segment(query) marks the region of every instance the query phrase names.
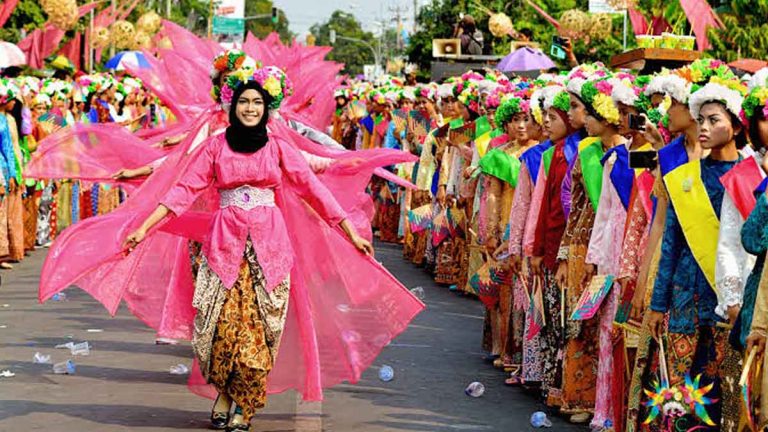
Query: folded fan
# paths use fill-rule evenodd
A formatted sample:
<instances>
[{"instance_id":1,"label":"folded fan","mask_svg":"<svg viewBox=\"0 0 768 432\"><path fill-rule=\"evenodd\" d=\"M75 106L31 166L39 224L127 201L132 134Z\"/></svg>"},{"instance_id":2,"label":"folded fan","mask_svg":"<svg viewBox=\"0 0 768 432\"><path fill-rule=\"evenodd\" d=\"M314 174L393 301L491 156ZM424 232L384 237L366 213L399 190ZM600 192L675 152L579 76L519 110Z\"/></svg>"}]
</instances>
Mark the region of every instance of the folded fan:
<instances>
[{"instance_id":1,"label":"folded fan","mask_svg":"<svg viewBox=\"0 0 768 432\"><path fill-rule=\"evenodd\" d=\"M412 234L431 228L433 219L433 209L431 204L427 204L415 209L410 210L408 214Z\"/></svg>"},{"instance_id":2,"label":"folded fan","mask_svg":"<svg viewBox=\"0 0 768 432\"><path fill-rule=\"evenodd\" d=\"M598 275L593 277L586 289L584 290L570 319L575 320L586 320L594 317L608 293L613 285L614 279L614 275Z\"/></svg>"}]
</instances>

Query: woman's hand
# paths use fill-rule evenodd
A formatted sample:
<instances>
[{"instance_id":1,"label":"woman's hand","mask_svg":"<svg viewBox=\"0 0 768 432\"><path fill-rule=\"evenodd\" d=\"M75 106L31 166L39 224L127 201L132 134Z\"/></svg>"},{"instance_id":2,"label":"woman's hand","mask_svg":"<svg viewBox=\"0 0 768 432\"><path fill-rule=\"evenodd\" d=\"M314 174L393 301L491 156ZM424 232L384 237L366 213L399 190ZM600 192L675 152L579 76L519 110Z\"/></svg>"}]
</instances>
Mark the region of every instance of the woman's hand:
<instances>
[{"instance_id":1,"label":"woman's hand","mask_svg":"<svg viewBox=\"0 0 768 432\"><path fill-rule=\"evenodd\" d=\"M363 238L358 235L356 235L350 239L353 244L357 250L365 254L365 255L372 256L374 252L374 249L371 243L367 240Z\"/></svg>"},{"instance_id":2,"label":"woman's hand","mask_svg":"<svg viewBox=\"0 0 768 432\"><path fill-rule=\"evenodd\" d=\"M355 247L359 251L367 255L372 256L374 252L373 246L369 241L362 237L358 234L355 228L352 224L348 219L344 219L340 224L341 229L342 229L350 241Z\"/></svg>"},{"instance_id":3,"label":"woman's hand","mask_svg":"<svg viewBox=\"0 0 768 432\"><path fill-rule=\"evenodd\" d=\"M734 305L727 308L727 313L729 321L731 325L735 324L736 321L740 312L740 306L736 305Z\"/></svg>"},{"instance_id":4,"label":"woman's hand","mask_svg":"<svg viewBox=\"0 0 768 432\"><path fill-rule=\"evenodd\" d=\"M555 278L557 284L561 290L566 288L568 271L568 262L564 260L559 262L558 266L556 271Z\"/></svg>"},{"instance_id":5,"label":"woman's hand","mask_svg":"<svg viewBox=\"0 0 768 432\"><path fill-rule=\"evenodd\" d=\"M644 128L640 131L642 135L648 142L652 144L655 149L659 149L665 145L664 139L657 127L657 126L650 121L645 114L640 114L645 120Z\"/></svg>"},{"instance_id":6,"label":"woman's hand","mask_svg":"<svg viewBox=\"0 0 768 432\"><path fill-rule=\"evenodd\" d=\"M134 177L135 176L132 169L121 169L114 173L111 177L116 180L129 179Z\"/></svg>"},{"instance_id":7,"label":"woman's hand","mask_svg":"<svg viewBox=\"0 0 768 432\"><path fill-rule=\"evenodd\" d=\"M530 259L530 265L531 273L536 276L544 274L543 273L543 257L535 256Z\"/></svg>"},{"instance_id":8,"label":"woman's hand","mask_svg":"<svg viewBox=\"0 0 768 432\"><path fill-rule=\"evenodd\" d=\"M582 281L582 285L584 286L588 285L596 273L596 266L593 264L585 264L584 269L584 273Z\"/></svg>"},{"instance_id":9,"label":"woman's hand","mask_svg":"<svg viewBox=\"0 0 768 432\"><path fill-rule=\"evenodd\" d=\"M146 235L146 231L140 228L127 236L124 242L123 247L125 249L130 253L135 247L145 239Z\"/></svg>"},{"instance_id":10,"label":"woman's hand","mask_svg":"<svg viewBox=\"0 0 768 432\"><path fill-rule=\"evenodd\" d=\"M663 333L664 313L655 311L648 311L649 315L648 324L648 328L653 338L659 341Z\"/></svg>"},{"instance_id":11,"label":"woman's hand","mask_svg":"<svg viewBox=\"0 0 768 432\"><path fill-rule=\"evenodd\" d=\"M766 344L766 334L762 332L758 332L752 331L746 340L747 347L746 352L749 353L754 347L757 350L756 355L764 352Z\"/></svg>"}]
</instances>

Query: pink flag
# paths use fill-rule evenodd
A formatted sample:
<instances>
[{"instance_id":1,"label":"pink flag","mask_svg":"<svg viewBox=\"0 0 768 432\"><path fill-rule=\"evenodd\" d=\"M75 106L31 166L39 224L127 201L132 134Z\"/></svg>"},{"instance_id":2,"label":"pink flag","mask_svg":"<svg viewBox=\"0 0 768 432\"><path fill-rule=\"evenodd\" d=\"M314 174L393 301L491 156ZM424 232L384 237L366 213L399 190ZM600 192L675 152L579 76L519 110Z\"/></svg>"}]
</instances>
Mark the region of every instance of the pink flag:
<instances>
[{"instance_id":1,"label":"pink flag","mask_svg":"<svg viewBox=\"0 0 768 432\"><path fill-rule=\"evenodd\" d=\"M696 36L697 45L699 51L704 51L709 48L710 44L706 33L708 27L720 28L721 26L714 12L705 0L680 0L680 4L683 9Z\"/></svg>"},{"instance_id":2,"label":"pink flag","mask_svg":"<svg viewBox=\"0 0 768 432\"><path fill-rule=\"evenodd\" d=\"M30 67L39 69L43 67L45 58L54 52L58 46L59 42L63 39L65 32L49 24L43 29L34 30L31 34L17 44L20 49L24 52L27 59L27 63Z\"/></svg>"},{"instance_id":3,"label":"pink flag","mask_svg":"<svg viewBox=\"0 0 768 432\"><path fill-rule=\"evenodd\" d=\"M634 35L646 35L648 28L648 24L645 18L639 10L632 8L628 8L628 15L634 31Z\"/></svg>"},{"instance_id":4,"label":"pink flag","mask_svg":"<svg viewBox=\"0 0 768 432\"><path fill-rule=\"evenodd\" d=\"M5 0L0 8L0 27L4 26L7 21L11 15L19 1L20 0Z\"/></svg>"},{"instance_id":5,"label":"pink flag","mask_svg":"<svg viewBox=\"0 0 768 432\"><path fill-rule=\"evenodd\" d=\"M60 54L68 58L72 63L77 71L82 69L81 58L81 41L82 35L78 31L71 40L64 45L59 51Z\"/></svg>"}]
</instances>

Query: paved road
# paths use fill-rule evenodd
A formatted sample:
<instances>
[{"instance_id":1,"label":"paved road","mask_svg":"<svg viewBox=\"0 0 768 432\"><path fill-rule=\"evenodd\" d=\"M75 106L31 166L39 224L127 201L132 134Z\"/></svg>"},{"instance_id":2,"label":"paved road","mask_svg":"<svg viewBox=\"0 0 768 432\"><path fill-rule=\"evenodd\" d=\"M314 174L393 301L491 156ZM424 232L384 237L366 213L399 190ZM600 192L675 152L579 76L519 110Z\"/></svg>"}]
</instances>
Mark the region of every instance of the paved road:
<instances>
[{"instance_id":1,"label":"paved road","mask_svg":"<svg viewBox=\"0 0 768 432\"><path fill-rule=\"evenodd\" d=\"M0 379L0 432L11 431L99 432L136 431L159 432L204 430L207 426L210 402L188 393L185 384L186 378L169 374L170 365L190 362L191 350L188 344L173 346L153 345L154 333L122 307L114 318L87 295L76 289L66 290L67 301L38 304L36 299L38 276L45 252L37 251L14 270L2 273L3 281L0 291L0 370L10 370L16 376ZM482 325L482 307L479 302L452 294L447 289L435 286L424 272L402 261L398 247L380 245L376 255L407 287L424 286L428 309L417 317L409 329L385 349L375 364L357 385L342 385L327 391L324 403L300 403L293 392L271 397L267 408L254 420L252 431L266 432L449 431L522 431L533 430L528 424L529 414L544 407L535 398L519 390L503 386L501 374L482 362L478 346ZM70 341L91 341L94 349L89 357L75 357L77 374L69 376L52 374L49 365L33 364L35 352L51 355L55 363L70 358L67 352L52 347ZM485 395L477 400L463 395L463 388L471 381L482 381L486 386ZM395 369L395 379L387 384L377 379L377 368L386 363ZM554 431L579 430L554 417Z\"/></svg>"}]
</instances>

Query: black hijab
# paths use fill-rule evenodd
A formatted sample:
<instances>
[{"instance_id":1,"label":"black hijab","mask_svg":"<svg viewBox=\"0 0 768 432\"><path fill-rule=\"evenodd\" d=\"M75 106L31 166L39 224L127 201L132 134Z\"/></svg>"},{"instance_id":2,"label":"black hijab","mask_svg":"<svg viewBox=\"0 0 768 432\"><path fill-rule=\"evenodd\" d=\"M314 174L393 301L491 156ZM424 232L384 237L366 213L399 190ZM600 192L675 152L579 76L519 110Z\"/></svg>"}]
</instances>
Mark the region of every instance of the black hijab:
<instances>
[{"instance_id":1,"label":"black hijab","mask_svg":"<svg viewBox=\"0 0 768 432\"><path fill-rule=\"evenodd\" d=\"M268 140L267 130L266 126L269 118L269 106L274 99L255 81L250 81L240 86L234 91L229 112L229 119L230 125L226 130L225 134L228 145L234 152L241 153L253 153L265 146ZM263 115L258 125L251 127L247 127L237 118L236 111L237 102L241 95L248 89L253 89L257 91L262 95L265 107Z\"/></svg>"}]
</instances>

